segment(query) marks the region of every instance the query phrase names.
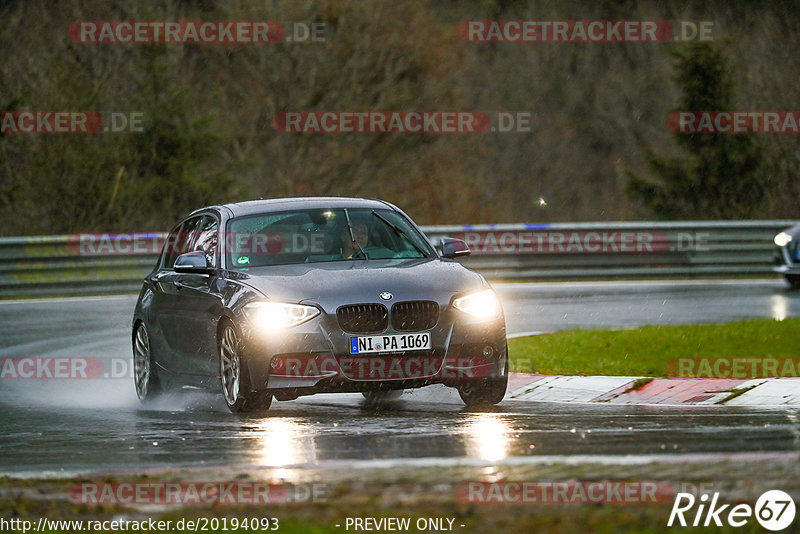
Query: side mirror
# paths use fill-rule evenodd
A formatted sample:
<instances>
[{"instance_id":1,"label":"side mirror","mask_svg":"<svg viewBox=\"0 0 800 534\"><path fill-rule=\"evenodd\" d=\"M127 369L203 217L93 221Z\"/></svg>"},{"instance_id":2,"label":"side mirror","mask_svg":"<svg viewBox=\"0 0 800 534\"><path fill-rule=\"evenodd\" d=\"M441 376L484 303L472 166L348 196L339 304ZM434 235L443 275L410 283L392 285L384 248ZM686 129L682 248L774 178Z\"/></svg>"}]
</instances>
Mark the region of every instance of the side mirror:
<instances>
[{"instance_id":1,"label":"side mirror","mask_svg":"<svg viewBox=\"0 0 800 534\"><path fill-rule=\"evenodd\" d=\"M204 252L199 251L185 253L180 255L176 260L173 268L176 273L208 273L211 269Z\"/></svg>"},{"instance_id":2,"label":"side mirror","mask_svg":"<svg viewBox=\"0 0 800 534\"><path fill-rule=\"evenodd\" d=\"M442 256L446 258L451 258L464 257L470 255L471 253L465 241L453 238L442 238L441 242Z\"/></svg>"}]
</instances>

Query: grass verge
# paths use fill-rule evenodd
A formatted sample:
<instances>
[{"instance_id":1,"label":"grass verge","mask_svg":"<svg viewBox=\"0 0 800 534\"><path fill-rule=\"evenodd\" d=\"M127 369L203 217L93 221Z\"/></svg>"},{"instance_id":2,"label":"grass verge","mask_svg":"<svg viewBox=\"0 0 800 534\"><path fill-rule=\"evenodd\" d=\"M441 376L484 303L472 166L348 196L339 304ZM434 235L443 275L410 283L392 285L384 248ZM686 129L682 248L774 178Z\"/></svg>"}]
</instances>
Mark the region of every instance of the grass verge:
<instances>
[{"instance_id":1,"label":"grass verge","mask_svg":"<svg viewBox=\"0 0 800 534\"><path fill-rule=\"evenodd\" d=\"M562 463L521 465L424 467L403 466L380 469L301 470L237 468L224 467L192 472L175 471L153 476L103 477L103 482L151 483L157 480L179 482L206 480L273 483L280 478L327 481L324 501L274 504L220 504L151 506L131 503L95 505L73 503L69 495L73 484L99 482L84 478L27 480L0 477L0 518L30 521L28 532L33 532L40 518L49 519L38 532L70 533L89 530L89 521L123 520L132 521L171 521L172 528L156 530L148 526L119 528L117 532L223 532L247 534L276 531L263 528L231 529L231 520L278 519L278 532L321 534L366 531L346 526L348 518L408 517L411 527L400 532L516 533L543 532L558 534L672 533L677 530L666 526L673 500L669 493L656 503L633 494L631 502L621 502L621 493L613 503L570 497L556 504L521 500L521 494L505 503L496 495L489 503L471 499L458 488L470 481L542 482L563 481L616 481L620 482L659 481L678 491L693 491L710 481L726 502L746 502L752 505L765 490L779 487L797 499L800 463L791 458L780 461L755 461L741 465L726 461L692 464L605 465L596 463L566 464ZM752 519L743 528L679 528L680 534L711 532L764 532ZM453 530L424 528L426 518L452 520ZM80 525L56 525L51 521L81 521ZM209 527L192 529L185 522L191 520ZM228 519L228 530L210 527L224 523L215 520ZM108 532L111 526L91 530ZM182 519L187 528L176 529Z\"/></svg>"},{"instance_id":2,"label":"grass verge","mask_svg":"<svg viewBox=\"0 0 800 534\"><path fill-rule=\"evenodd\" d=\"M592 375L662 377L667 376L667 361L678 357L775 358L796 358L800 353L800 319L788 319L781 321L766 319L716 324L650 326L620 330L570 330L509 340L510 371L537 373L552 375Z\"/></svg>"}]
</instances>

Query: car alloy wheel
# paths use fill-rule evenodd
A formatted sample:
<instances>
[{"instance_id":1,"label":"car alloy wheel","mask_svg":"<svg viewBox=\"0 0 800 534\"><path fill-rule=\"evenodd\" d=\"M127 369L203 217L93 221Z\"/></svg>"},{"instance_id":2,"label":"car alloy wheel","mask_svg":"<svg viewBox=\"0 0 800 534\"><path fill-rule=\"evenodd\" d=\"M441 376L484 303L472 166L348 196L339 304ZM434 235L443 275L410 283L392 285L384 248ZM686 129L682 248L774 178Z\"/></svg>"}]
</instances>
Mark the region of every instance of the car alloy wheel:
<instances>
[{"instance_id":1,"label":"car alloy wheel","mask_svg":"<svg viewBox=\"0 0 800 534\"><path fill-rule=\"evenodd\" d=\"M219 345L220 363L220 378L223 395L230 411L236 413L260 413L268 410L272 401L272 395L265 391L251 391L249 378L243 367L243 361L240 348L239 336L234 326L227 321L222 328Z\"/></svg>"},{"instance_id":2,"label":"car alloy wheel","mask_svg":"<svg viewBox=\"0 0 800 534\"><path fill-rule=\"evenodd\" d=\"M138 398L143 403L151 400L157 396L160 392L160 387L156 370L152 361L152 357L149 334L144 323L139 322L134 333L133 347L134 384Z\"/></svg>"},{"instance_id":3,"label":"car alloy wheel","mask_svg":"<svg viewBox=\"0 0 800 534\"><path fill-rule=\"evenodd\" d=\"M241 370L241 365L238 348L238 337L232 325L226 325L223 331L220 344L220 375L222 386L223 394L229 407L236 405L240 400Z\"/></svg>"}]
</instances>

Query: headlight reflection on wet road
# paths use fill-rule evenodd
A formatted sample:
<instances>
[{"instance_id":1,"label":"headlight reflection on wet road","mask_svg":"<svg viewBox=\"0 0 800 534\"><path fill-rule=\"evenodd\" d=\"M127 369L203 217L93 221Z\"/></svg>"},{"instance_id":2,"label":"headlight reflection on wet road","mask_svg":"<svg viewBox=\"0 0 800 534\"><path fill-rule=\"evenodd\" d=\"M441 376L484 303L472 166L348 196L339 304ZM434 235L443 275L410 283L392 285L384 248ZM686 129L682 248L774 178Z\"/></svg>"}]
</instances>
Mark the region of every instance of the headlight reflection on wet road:
<instances>
[{"instance_id":1,"label":"headlight reflection on wet road","mask_svg":"<svg viewBox=\"0 0 800 534\"><path fill-rule=\"evenodd\" d=\"M467 446L467 455L489 461L500 461L508 456L511 442L510 435L511 429L501 414L491 413L478 413L470 416L466 424Z\"/></svg>"},{"instance_id":2,"label":"headlight reflection on wet road","mask_svg":"<svg viewBox=\"0 0 800 534\"><path fill-rule=\"evenodd\" d=\"M775 294L770 297L771 312L772 318L778 321L781 321L785 320L789 312L789 303L785 295Z\"/></svg>"},{"instance_id":3,"label":"headlight reflection on wet road","mask_svg":"<svg viewBox=\"0 0 800 534\"><path fill-rule=\"evenodd\" d=\"M280 418L270 417L256 422L246 427L252 437L255 433L255 441L258 452L257 463L262 466L279 467L310 463L316 463L316 457L313 440L308 432L304 431L304 424L293 418Z\"/></svg>"}]
</instances>

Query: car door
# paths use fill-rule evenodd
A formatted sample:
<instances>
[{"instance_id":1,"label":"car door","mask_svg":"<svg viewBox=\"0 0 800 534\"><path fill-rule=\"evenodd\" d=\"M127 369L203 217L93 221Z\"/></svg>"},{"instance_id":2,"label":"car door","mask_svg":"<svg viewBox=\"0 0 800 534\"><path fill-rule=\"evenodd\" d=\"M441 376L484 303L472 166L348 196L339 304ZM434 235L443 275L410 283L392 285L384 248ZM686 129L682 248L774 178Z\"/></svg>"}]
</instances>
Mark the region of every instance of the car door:
<instances>
[{"instance_id":1,"label":"car door","mask_svg":"<svg viewBox=\"0 0 800 534\"><path fill-rule=\"evenodd\" d=\"M176 313L178 291L176 283L177 277L173 269L176 258L181 254L188 251L188 238L191 233L191 229L199 223L199 217L194 217L179 224L171 231L167 238L158 270L152 275L150 280L153 285L153 302L150 308L152 315L151 319L153 330L152 342L154 351L158 356L158 361L169 371L175 373L180 371L184 367L177 337L180 333L179 320Z\"/></svg>"},{"instance_id":2,"label":"car door","mask_svg":"<svg viewBox=\"0 0 800 534\"><path fill-rule=\"evenodd\" d=\"M216 335L217 323L222 314L222 301L218 288L219 276L215 273L177 273L173 271L167 276L171 286L169 302L168 338L175 352L179 356L178 367L182 374L204 376L217 373L218 358L216 343ZM209 264L215 268L218 264L219 223L214 215L207 214L200 217L195 224L189 226L186 244L187 251L200 251L204 253Z\"/></svg>"}]
</instances>

